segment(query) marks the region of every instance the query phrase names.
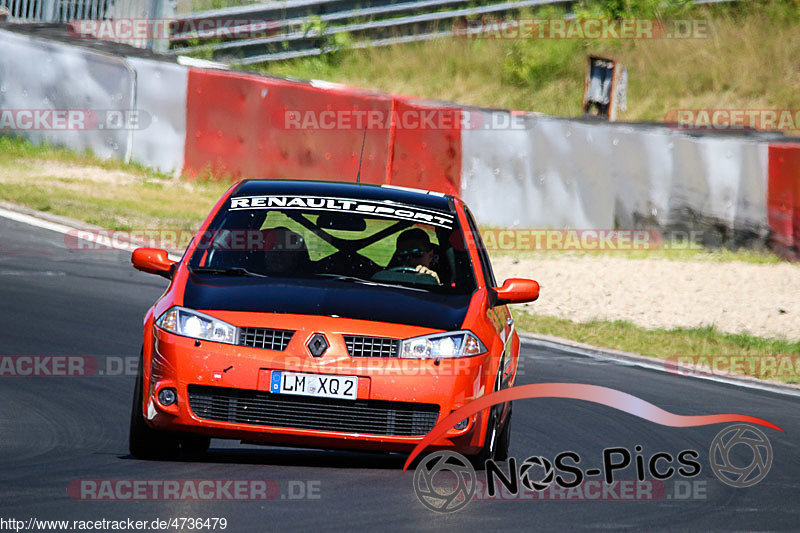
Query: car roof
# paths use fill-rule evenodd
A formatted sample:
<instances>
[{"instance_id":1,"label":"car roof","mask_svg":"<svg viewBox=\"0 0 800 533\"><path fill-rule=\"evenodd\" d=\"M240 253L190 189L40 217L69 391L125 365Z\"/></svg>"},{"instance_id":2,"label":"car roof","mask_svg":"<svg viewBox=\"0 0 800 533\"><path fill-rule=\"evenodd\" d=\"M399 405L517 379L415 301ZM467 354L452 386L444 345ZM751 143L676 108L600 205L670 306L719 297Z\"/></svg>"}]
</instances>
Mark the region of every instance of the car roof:
<instances>
[{"instance_id":1,"label":"car roof","mask_svg":"<svg viewBox=\"0 0 800 533\"><path fill-rule=\"evenodd\" d=\"M395 202L449 212L453 211L452 196L437 192L387 185L360 184L349 182L316 181L308 180L286 180L251 179L242 181L232 194L239 196L280 195L339 197Z\"/></svg>"}]
</instances>

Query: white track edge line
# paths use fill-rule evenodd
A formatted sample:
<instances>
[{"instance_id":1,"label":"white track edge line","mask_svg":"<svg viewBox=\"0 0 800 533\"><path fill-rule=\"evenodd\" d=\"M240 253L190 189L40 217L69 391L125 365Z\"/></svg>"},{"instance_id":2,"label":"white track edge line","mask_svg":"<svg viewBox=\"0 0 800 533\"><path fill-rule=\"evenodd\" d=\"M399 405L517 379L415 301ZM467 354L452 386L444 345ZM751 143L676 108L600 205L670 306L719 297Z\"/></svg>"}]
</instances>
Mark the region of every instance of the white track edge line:
<instances>
[{"instance_id":1,"label":"white track edge line","mask_svg":"<svg viewBox=\"0 0 800 533\"><path fill-rule=\"evenodd\" d=\"M588 349L563 343L520 335L520 339L523 344L551 348L598 360L608 361L629 366L634 366L666 373L672 373L662 364L641 360L604 352L602 348ZM717 376L690 374L674 374L678 377L701 379L746 388L765 391L788 396L800 397L800 391L790 387L784 387L778 384L766 383L762 381L754 382L747 380Z\"/></svg>"},{"instance_id":2,"label":"white track edge line","mask_svg":"<svg viewBox=\"0 0 800 533\"><path fill-rule=\"evenodd\" d=\"M32 226L64 234L72 232L76 233L76 238L81 238L80 231L91 231L45 220L34 216L10 210L0 207L0 217L12 220ZM131 251L131 245L121 245L111 241L107 245L118 250ZM180 255L169 253L169 258L175 261L182 259ZM88 242L93 242L83 238Z\"/></svg>"}]
</instances>

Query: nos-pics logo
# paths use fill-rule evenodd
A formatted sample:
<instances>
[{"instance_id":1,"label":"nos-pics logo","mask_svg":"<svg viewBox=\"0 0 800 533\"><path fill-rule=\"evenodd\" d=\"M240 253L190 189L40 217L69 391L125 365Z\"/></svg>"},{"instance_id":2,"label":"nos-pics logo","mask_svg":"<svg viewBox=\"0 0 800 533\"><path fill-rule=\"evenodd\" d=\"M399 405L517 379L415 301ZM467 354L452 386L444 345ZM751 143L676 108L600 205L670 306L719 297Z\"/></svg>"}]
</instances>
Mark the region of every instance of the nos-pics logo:
<instances>
[{"instance_id":1,"label":"nos-pics logo","mask_svg":"<svg viewBox=\"0 0 800 533\"><path fill-rule=\"evenodd\" d=\"M420 502L432 511L447 513L457 511L465 507L471 500L475 494L477 483L477 478L475 470L468 460L463 455L447 450L433 453L427 456L418 464L414 474L414 486L415 492Z\"/></svg>"},{"instance_id":2,"label":"nos-pics logo","mask_svg":"<svg viewBox=\"0 0 800 533\"><path fill-rule=\"evenodd\" d=\"M751 425L737 424L725 428L715 436L709 449L709 460L712 470L718 479L731 487L744 488L755 485L765 478L771 467L773 459L773 450L765 434ZM477 472L467 458L456 452L445 450L428 454L416 467L414 475L414 490L420 502L431 511L449 513L461 510L474 498L478 484ZM550 486L554 479L552 465L545 458L531 458L541 460L535 464L523 463L522 484L529 489L540 491ZM528 479L527 470L535 466L545 469L545 478L537 481ZM750 447L751 459L749 464L741 464L741 452L744 447ZM739 453L733 452L734 447Z\"/></svg>"}]
</instances>

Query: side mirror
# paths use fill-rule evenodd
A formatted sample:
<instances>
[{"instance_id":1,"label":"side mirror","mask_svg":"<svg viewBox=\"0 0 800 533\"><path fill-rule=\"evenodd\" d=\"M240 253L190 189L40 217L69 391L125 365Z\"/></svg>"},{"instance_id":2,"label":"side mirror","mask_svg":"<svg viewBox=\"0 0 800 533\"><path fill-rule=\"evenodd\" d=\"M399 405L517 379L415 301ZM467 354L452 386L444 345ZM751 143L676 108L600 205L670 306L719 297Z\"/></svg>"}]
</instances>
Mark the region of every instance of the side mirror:
<instances>
[{"instance_id":1,"label":"side mirror","mask_svg":"<svg viewBox=\"0 0 800 533\"><path fill-rule=\"evenodd\" d=\"M159 275L168 279L171 279L173 273L171 268L177 263L169 259L167 251L162 249L150 248L138 248L132 252L131 261L135 269L148 273Z\"/></svg>"},{"instance_id":2,"label":"side mirror","mask_svg":"<svg viewBox=\"0 0 800 533\"><path fill-rule=\"evenodd\" d=\"M492 307L514 303L522 303L534 301L538 298L540 288L538 282L532 280L516 278L512 278L506 280L502 286L493 288L495 296Z\"/></svg>"}]
</instances>

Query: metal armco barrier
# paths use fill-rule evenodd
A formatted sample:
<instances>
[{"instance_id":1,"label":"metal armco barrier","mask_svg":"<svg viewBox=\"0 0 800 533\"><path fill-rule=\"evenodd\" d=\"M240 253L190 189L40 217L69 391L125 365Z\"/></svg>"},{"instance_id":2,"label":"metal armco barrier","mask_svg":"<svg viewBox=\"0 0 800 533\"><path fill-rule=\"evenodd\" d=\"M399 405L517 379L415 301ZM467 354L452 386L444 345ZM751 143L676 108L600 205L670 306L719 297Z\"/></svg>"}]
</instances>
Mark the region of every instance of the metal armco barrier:
<instances>
[{"instance_id":1,"label":"metal armco barrier","mask_svg":"<svg viewBox=\"0 0 800 533\"><path fill-rule=\"evenodd\" d=\"M497 17L524 9L547 4L566 3L573 0L518 0L503 2L486 2L486 6L472 7L472 2L462 0L446 6L427 1L396 4L383 8L353 9L336 18L331 14L312 16L289 20L276 18L278 34L263 38L235 40L223 43L211 43L195 47L175 48L170 52L185 54L203 50L211 50L215 59L233 64L249 64L321 54L333 50L332 45L327 42L337 34L349 34L357 44L368 46L385 45L429 39L432 35L442 37L454 34L454 22L481 15ZM446 7L458 7L460 4L463 8L427 13L423 11ZM263 16L264 12L254 8L248 13ZM225 18L221 9L212 16ZM240 16L246 11L237 9L236 16ZM181 39L190 37L184 33ZM396 16L405 12L407 16ZM379 19L383 16L392 18Z\"/></svg>"},{"instance_id":2,"label":"metal armco barrier","mask_svg":"<svg viewBox=\"0 0 800 533\"><path fill-rule=\"evenodd\" d=\"M232 7L183 15L176 19L178 30L171 37L174 47L170 52L174 54L211 53L215 59L237 65L244 65L318 55L337 50L336 35L347 34L352 48L385 46L451 36L465 31L464 25L467 20L481 17L500 18L545 5L572 5L578 0L410 0L406 1L386 0L290 0ZM204 22L221 21L234 21L233 27L241 31L242 37L235 39L230 38L230 28L198 30L190 29ZM255 21L270 21L271 27L267 34L259 33L257 37L248 37L258 26ZM202 41L199 46L188 45L195 39ZM699 3L706 3L710 0L695 0Z\"/></svg>"},{"instance_id":3,"label":"metal armco barrier","mask_svg":"<svg viewBox=\"0 0 800 533\"><path fill-rule=\"evenodd\" d=\"M10 20L17 22L54 22L65 23L78 19L90 19L97 20L109 18L153 18L165 15L164 9L170 4L165 0L0 0L0 6L8 8Z\"/></svg>"}]
</instances>

